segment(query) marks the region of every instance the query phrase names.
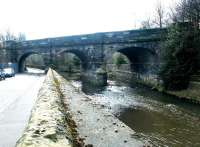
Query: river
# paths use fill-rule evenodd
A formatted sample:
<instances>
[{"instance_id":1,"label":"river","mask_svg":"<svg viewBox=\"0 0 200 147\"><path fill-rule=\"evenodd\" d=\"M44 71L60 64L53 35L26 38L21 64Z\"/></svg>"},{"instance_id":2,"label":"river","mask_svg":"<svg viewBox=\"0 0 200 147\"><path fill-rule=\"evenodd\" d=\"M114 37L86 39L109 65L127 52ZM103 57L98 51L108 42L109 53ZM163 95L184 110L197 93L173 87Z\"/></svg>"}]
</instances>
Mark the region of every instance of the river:
<instances>
[{"instance_id":1,"label":"river","mask_svg":"<svg viewBox=\"0 0 200 147\"><path fill-rule=\"evenodd\" d=\"M147 88L139 86L131 86L113 81L109 81L107 87L96 88L83 84L79 81L74 81L74 80L70 82L78 88L82 89L88 96L91 96L96 99L96 102L107 107L113 114L135 131L136 131L136 135L134 137L147 141L155 146L174 147L200 147L200 106L196 104L192 104L188 102L178 99L174 97L159 93L157 91L153 91Z\"/></svg>"}]
</instances>

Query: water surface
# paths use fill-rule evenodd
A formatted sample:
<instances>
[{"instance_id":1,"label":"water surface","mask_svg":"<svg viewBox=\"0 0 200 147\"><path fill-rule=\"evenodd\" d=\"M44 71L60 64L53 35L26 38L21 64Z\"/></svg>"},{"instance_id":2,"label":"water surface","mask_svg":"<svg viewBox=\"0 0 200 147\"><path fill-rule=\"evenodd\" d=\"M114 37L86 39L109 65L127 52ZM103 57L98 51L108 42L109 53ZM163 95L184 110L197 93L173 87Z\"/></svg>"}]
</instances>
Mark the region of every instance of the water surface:
<instances>
[{"instance_id":1,"label":"water surface","mask_svg":"<svg viewBox=\"0 0 200 147\"><path fill-rule=\"evenodd\" d=\"M133 136L149 142L155 146L184 147L200 147L200 106L196 104L192 104L174 97L165 95L149 89L148 88L135 86L133 87L120 83L118 83L110 80L108 86L104 87L96 88L92 86L88 86L87 84L82 84L82 89L88 96L92 96L95 102L105 106L121 120L131 128L136 131L136 135ZM81 88L81 82L74 81L71 83L77 87Z\"/></svg>"}]
</instances>

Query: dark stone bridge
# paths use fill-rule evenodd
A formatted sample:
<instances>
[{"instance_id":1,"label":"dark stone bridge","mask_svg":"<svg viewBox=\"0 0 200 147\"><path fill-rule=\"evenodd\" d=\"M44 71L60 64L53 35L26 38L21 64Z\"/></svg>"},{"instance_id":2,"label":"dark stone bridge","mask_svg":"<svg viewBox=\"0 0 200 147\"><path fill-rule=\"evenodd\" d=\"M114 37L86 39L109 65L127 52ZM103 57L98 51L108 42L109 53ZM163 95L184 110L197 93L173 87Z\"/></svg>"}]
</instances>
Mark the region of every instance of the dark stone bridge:
<instances>
[{"instance_id":1,"label":"dark stone bridge","mask_svg":"<svg viewBox=\"0 0 200 147\"><path fill-rule=\"evenodd\" d=\"M115 32L97 33L93 34L72 36L63 37L51 38L36 40L31 40L20 42L11 41L3 42L0 49L0 63L6 63L10 62L15 64L17 72L24 72L24 62L26 58L32 54L41 54L45 62L45 66L47 67L54 65L56 68L57 60L63 53L68 52L73 53L79 57L82 62L82 67L85 74L92 77L97 78L96 75L98 72L103 75L104 71L105 73L103 66L110 61L109 60L115 52L120 52L128 57L132 64L132 69L136 72L146 73L151 72L155 72L151 69L156 69L159 62L160 49L159 44L162 38L162 34L166 32L166 29L150 29L146 30L136 30ZM150 66L145 66L147 64Z\"/></svg>"}]
</instances>

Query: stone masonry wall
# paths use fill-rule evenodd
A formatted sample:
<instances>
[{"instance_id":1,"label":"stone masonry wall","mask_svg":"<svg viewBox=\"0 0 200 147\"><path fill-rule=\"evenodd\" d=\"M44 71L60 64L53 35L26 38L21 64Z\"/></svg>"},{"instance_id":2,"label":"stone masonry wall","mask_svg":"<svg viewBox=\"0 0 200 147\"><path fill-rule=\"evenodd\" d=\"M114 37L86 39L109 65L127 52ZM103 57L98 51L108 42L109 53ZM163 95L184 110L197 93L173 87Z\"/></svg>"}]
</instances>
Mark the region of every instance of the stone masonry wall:
<instances>
[{"instance_id":1,"label":"stone masonry wall","mask_svg":"<svg viewBox=\"0 0 200 147\"><path fill-rule=\"evenodd\" d=\"M69 120L69 114L66 114L66 112L62 102L62 96L58 88L58 84L54 78L52 70L49 70L46 78L42 87L39 92L38 99L33 109L32 108L32 113L26 129L25 129L24 133L17 143L15 147L72 147L74 142L73 137L71 130L71 129L67 120Z\"/></svg>"}]
</instances>

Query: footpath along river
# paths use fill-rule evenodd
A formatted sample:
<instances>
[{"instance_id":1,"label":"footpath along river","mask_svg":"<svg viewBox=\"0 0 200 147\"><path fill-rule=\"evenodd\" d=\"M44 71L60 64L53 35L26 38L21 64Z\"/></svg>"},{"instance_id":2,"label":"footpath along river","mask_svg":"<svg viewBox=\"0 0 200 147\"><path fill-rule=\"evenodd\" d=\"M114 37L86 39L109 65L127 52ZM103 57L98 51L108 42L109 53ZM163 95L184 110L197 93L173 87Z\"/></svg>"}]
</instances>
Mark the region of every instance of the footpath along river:
<instances>
[{"instance_id":1,"label":"footpath along river","mask_svg":"<svg viewBox=\"0 0 200 147\"><path fill-rule=\"evenodd\" d=\"M97 103L106 107L122 121L136 132L135 138L136 137L142 140L146 140L154 146L175 147L200 147L200 106L196 104L192 104L178 99L174 97L165 95L157 92L143 87L131 87L127 85L111 81L108 82L108 86L97 89L81 83L80 81L70 81L76 87L83 90L88 96L93 97Z\"/></svg>"},{"instance_id":2,"label":"footpath along river","mask_svg":"<svg viewBox=\"0 0 200 147\"><path fill-rule=\"evenodd\" d=\"M38 92L44 80L45 76L46 75L38 74L17 74L15 77L9 78L3 81L0 81L0 147L14 147L16 143L16 142L21 136L26 126L31 113L31 110L34 104L37 97Z\"/></svg>"}]
</instances>

